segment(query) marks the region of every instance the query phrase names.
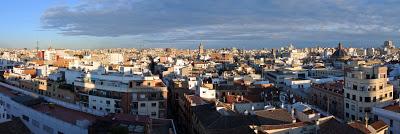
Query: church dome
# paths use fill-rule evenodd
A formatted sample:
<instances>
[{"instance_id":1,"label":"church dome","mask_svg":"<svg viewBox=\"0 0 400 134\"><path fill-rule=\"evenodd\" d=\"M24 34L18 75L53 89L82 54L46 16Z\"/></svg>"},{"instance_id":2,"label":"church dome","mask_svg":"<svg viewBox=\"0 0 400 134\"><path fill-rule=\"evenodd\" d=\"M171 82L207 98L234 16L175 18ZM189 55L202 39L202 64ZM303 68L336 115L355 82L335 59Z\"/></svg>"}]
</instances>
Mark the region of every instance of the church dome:
<instances>
[{"instance_id":1,"label":"church dome","mask_svg":"<svg viewBox=\"0 0 400 134\"><path fill-rule=\"evenodd\" d=\"M331 55L331 58L334 59L344 60L349 58L349 57L345 49L344 49L342 44L340 43L339 42L338 47L335 52Z\"/></svg>"}]
</instances>

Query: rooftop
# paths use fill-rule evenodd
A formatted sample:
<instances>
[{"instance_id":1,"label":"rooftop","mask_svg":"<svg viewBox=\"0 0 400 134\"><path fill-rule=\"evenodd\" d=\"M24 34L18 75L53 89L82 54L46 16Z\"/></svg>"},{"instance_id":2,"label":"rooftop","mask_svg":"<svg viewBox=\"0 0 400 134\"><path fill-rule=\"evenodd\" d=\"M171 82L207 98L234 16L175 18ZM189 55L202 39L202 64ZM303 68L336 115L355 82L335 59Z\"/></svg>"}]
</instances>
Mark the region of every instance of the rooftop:
<instances>
[{"instance_id":1,"label":"rooftop","mask_svg":"<svg viewBox=\"0 0 400 134\"><path fill-rule=\"evenodd\" d=\"M369 125L375 129L375 130L379 132L380 131L384 129L389 127L384 121L380 120L376 121L373 123Z\"/></svg>"},{"instance_id":2,"label":"rooftop","mask_svg":"<svg viewBox=\"0 0 400 134\"><path fill-rule=\"evenodd\" d=\"M228 133L238 133L243 134L254 133L249 127L249 126L252 122L251 118L248 118L244 116L236 115L225 116L220 114L215 108L213 105L198 105L200 106L195 106L193 110L197 118L203 126L207 129L207 133L215 134Z\"/></svg>"},{"instance_id":3,"label":"rooftop","mask_svg":"<svg viewBox=\"0 0 400 134\"><path fill-rule=\"evenodd\" d=\"M331 118L326 121L322 122L321 122L319 126L321 128L318 131L318 133L325 134L362 134L362 132L361 131L350 126L346 124L342 123L333 118Z\"/></svg>"},{"instance_id":4,"label":"rooftop","mask_svg":"<svg viewBox=\"0 0 400 134\"><path fill-rule=\"evenodd\" d=\"M365 127L365 124L361 122L356 121L356 122L349 123L349 125L353 128L357 129L363 133L366 134L372 133Z\"/></svg>"},{"instance_id":5,"label":"rooftop","mask_svg":"<svg viewBox=\"0 0 400 134\"><path fill-rule=\"evenodd\" d=\"M398 104L393 104L395 105L391 105L384 107L383 108L383 109L394 112L399 113L400 113L400 105Z\"/></svg>"},{"instance_id":6,"label":"rooftop","mask_svg":"<svg viewBox=\"0 0 400 134\"><path fill-rule=\"evenodd\" d=\"M203 99L198 96L192 95L187 95L187 98L191 104L192 105L196 105L194 106L198 105L202 105L207 104Z\"/></svg>"},{"instance_id":7,"label":"rooftop","mask_svg":"<svg viewBox=\"0 0 400 134\"><path fill-rule=\"evenodd\" d=\"M338 81L332 82L320 84L313 84L312 86L314 89L323 90L329 91L337 94L343 95L344 90L343 92L344 81L340 81L342 80Z\"/></svg>"},{"instance_id":8,"label":"rooftop","mask_svg":"<svg viewBox=\"0 0 400 134\"><path fill-rule=\"evenodd\" d=\"M86 113L70 109L60 106L53 104L46 103L42 103L37 105L32 106L32 108L40 112L44 113L48 115L64 121L72 124L76 124L77 120L78 121L86 120L90 122L94 122L96 120L97 116L96 116Z\"/></svg>"},{"instance_id":9,"label":"rooftop","mask_svg":"<svg viewBox=\"0 0 400 134\"><path fill-rule=\"evenodd\" d=\"M258 120L260 125L278 125L289 124L293 123L293 120L295 120L291 115L291 114L284 109L277 109L273 110L263 110L255 111L256 116L257 114L257 118Z\"/></svg>"},{"instance_id":10,"label":"rooftop","mask_svg":"<svg viewBox=\"0 0 400 134\"><path fill-rule=\"evenodd\" d=\"M1 86L0 87L0 93L1 93L5 95L10 97L10 98L18 96L18 92L14 92L5 87Z\"/></svg>"},{"instance_id":11,"label":"rooftop","mask_svg":"<svg viewBox=\"0 0 400 134\"><path fill-rule=\"evenodd\" d=\"M31 132L25 125L21 120L20 118L14 118L10 121L5 122L1 123L0 124L0 133L3 134L31 134Z\"/></svg>"}]
</instances>

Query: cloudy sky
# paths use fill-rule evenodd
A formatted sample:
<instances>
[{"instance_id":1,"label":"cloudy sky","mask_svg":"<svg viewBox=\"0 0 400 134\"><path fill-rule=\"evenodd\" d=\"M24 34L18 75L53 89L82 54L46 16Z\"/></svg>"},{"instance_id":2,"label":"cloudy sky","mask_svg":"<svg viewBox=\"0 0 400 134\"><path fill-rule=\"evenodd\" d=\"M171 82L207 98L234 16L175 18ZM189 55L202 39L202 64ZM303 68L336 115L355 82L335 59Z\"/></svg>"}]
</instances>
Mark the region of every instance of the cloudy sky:
<instances>
[{"instance_id":1,"label":"cloudy sky","mask_svg":"<svg viewBox=\"0 0 400 134\"><path fill-rule=\"evenodd\" d=\"M400 13L400 0L376 0L372 1L350 0L209 0L66 0L55 1L51 0L3 0L0 6L0 47L22 47L32 48L36 46L36 41L40 42L40 47L48 47L51 43L53 47L74 48L99 48L122 47L164 47L195 48L201 41L209 48L231 47L246 48L267 48L278 47L292 43L298 47L319 46L335 46L339 41L344 42L346 46L359 47L371 47L383 44L383 40L393 40L397 42L400 32L400 19L398 13Z\"/></svg>"}]
</instances>

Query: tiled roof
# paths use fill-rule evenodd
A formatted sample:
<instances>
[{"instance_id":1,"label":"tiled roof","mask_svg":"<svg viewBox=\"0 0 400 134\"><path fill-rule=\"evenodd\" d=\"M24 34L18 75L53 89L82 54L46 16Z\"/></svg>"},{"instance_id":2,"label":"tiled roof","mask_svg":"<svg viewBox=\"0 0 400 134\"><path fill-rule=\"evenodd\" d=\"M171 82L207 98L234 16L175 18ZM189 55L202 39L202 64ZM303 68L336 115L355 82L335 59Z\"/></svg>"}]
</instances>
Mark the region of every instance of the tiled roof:
<instances>
[{"instance_id":1,"label":"tiled roof","mask_svg":"<svg viewBox=\"0 0 400 134\"><path fill-rule=\"evenodd\" d=\"M265 130L269 130L280 129L289 128L298 127L310 125L312 124L309 122L298 122L296 123L285 124L277 125L264 125L260 126Z\"/></svg>"},{"instance_id":2,"label":"tiled roof","mask_svg":"<svg viewBox=\"0 0 400 134\"><path fill-rule=\"evenodd\" d=\"M366 125L360 122L353 122L348 124L350 125L350 126L354 128L359 130L360 131L365 134L370 134L371 132L364 126Z\"/></svg>"},{"instance_id":3,"label":"tiled roof","mask_svg":"<svg viewBox=\"0 0 400 134\"><path fill-rule=\"evenodd\" d=\"M392 105L384 107L383 109L398 113L400 113L400 105L396 104L394 105Z\"/></svg>"},{"instance_id":4,"label":"tiled roof","mask_svg":"<svg viewBox=\"0 0 400 134\"><path fill-rule=\"evenodd\" d=\"M193 110L197 118L202 125L203 126L207 129L207 133L214 134L227 134L236 133L245 134L254 133L249 127L249 125L253 122L251 117L247 116L233 115L225 115L227 116L222 115L211 105L198 105L200 106L195 106Z\"/></svg>"},{"instance_id":5,"label":"tiled roof","mask_svg":"<svg viewBox=\"0 0 400 134\"><path fill-rule=\"evenodd\" d=\"M354 128L346 124L340 122L333 118L326 120L319 125L320 129L319 128L318 133L325 134L364 134L359 130Z\"/></svg>"},{"instance_id":6,"label":"tiled roof","mask_svg":"<svg viewBox=\"0 0 400 134\"><path fill-rule=\"evenodd\" d=\"M93 122L99 117L90 114L74 110L70 109L60 106L53 104L48 104L43 103L36 105L32 106L32 108L40 112L45 113L48 115L63 121L68 122L72 124L76 124L76 121L81 120L88 120L89 122Z\"/></svg>"},{"instance_id":7,"label":"tiled roof","mask_svg":"<svg viewBox=\"0 0 400 134\"><path fill-rule=\"evenodd\" d=\"M375 130L379 132L380 131L388 127L388 126L384 121L380 120L376 121L373 123L369 125L375 129Z\"/></svg>"},{"instance_id":8,"label":"tiled roof","mask_svg":"<svg viewBox=\"0 0 400 134\"><path fill-rule=\"evenodd\" d=\"M255 113L257 116L258 121L259 125L277 125L288 124L293 122L294 118L292 118L291 114L285 110L283 109L277 109L275 110L263 110L255 111Z\"/></svg>"}]
</instances>

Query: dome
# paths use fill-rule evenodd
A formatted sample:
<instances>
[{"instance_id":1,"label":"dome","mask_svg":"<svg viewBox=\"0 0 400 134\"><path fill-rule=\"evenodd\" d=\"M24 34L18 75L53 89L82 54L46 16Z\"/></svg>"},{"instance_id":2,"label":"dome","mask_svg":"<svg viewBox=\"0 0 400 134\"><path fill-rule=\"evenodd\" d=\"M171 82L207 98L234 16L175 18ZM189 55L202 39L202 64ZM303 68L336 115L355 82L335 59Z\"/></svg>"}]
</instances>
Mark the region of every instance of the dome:
<instances>
[{"instance_id":1,"label":"dome","mask_svg":"<svg viewBox=\"0 0 400 134\"><path fill-rule=\"evenodd\" d=\"M339 42L338 47L335 52L331 55L331 58L335 59L344 60L349 58L349 55L348 57L347 53L343 47L341 43L340 44Z\"/></svg>"}]
</instances>

